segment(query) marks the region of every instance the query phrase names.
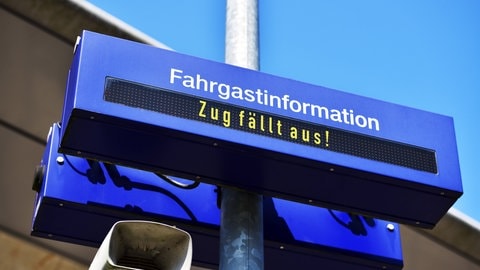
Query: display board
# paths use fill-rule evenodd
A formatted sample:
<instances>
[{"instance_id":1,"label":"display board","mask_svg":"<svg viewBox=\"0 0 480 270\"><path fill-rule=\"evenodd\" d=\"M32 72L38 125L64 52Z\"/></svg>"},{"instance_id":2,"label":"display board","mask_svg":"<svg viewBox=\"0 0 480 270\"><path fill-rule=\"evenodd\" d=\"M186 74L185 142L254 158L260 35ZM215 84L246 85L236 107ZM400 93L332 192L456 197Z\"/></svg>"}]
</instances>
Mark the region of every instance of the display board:
<instances>
[{"instance_id":1,"label":"display board","mask_svg":"<svg viewBox=\"0 0 480 270\"><path fill-rule=\"evenodd\" d=\"M60 152L152 171L156 171L217 185L236 187L279 198L372 216L428 228L432 228L462 194L461 180L452 118L411 108L220 63L210 61L86 31L77 46L69 75L62 121L63 125Z\"/></svg>"}]
</instances>

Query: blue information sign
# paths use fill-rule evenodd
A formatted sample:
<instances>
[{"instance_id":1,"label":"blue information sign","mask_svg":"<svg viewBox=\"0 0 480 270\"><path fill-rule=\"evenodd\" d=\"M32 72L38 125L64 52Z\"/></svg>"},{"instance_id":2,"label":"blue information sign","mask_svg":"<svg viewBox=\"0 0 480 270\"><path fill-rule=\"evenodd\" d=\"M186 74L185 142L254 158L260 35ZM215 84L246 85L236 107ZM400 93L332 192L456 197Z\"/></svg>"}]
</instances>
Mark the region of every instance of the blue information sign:
<instances>
[{"instance_id":1,"label":"blue information sign","mask_svg":"<svg viewBox=\"0 0 480 270\"><path fill-rule=\"evenodd\" d=\"M166 176L111 164L58 153L59 134L60 130L58 125L54 125L49 137L49 142L42 160L41 173L37 179L38 194L35 206L32 235L98 247L112 226L117 220L132 219L152 220L175 225L189 232L193 239L193 264L218 269L219 232L220 212L217 206L217 186L170 177L165 181ZM402 269L402 255L399 224L362 216L279 199L264 197L265 269L353 269L357 270L378 269ZM225 252L237 252L241 250L242 242L232 241ZM176 186L167 181L175 181Z\"/></svg>"},{"instance_id":2,"label":"blue information sign","mask_svg":"<svg viewBox=\"0 0 480 270\"><path fill-rule=\"evenodd\" d=\"M160 171L217 185L233 186L280 198L360 213L424 227L433 227L462 193L459 165L452 118L448 117L250 70L214 62L90 32L84 32L77 47L69 76L62 122L65 126L60 146L62 152L153 171Z\"/></svg>"}]
</instances>

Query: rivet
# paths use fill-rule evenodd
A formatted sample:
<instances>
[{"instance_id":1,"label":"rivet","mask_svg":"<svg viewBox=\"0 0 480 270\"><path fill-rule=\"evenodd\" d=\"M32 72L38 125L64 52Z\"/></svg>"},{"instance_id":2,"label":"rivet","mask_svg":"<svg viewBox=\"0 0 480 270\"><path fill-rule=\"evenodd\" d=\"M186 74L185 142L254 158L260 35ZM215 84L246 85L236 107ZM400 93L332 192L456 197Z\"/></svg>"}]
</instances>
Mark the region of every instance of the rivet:
<instances>
[{"instance_id":1,"label":"rivet","mask_svg":"<svg viewBox=\"0 0 480 270\"><path fill-rule=\"evenodd\" d=\"M278 247L282 250L284 250L286 248L283 246Z\"/></svg>"},{"instance_id":2,"label":"rivet","mask_svg":"<svg viewBox=\"0 0 480 270\"><path fill-rule=\"evenodd\" d=\"M329 171L332 172L334 171L334 168L330 168Z\"/></svg>"},{"instance_id":3,"label":"rivet","mask_svg":"<svg viewBox=\"0 0 480 270\"><path fill-rule=\"evenodd\" d=\"M386 224L388 225L386 226L388 230L389 231L393 232L395 230L395 226L393 224L389 223L390 224Z\"/></svg>"},{"instance_id":4,"label":"rivet","mask_svg":"<svg viewBox=\"0 0 480 270\"><path fill-rule=\"evenodd\" d=\"M56 158L56 162L60 165L63 165L65 161L64 157L63 156L59 156Z\"/></svg>"}]
</instances>

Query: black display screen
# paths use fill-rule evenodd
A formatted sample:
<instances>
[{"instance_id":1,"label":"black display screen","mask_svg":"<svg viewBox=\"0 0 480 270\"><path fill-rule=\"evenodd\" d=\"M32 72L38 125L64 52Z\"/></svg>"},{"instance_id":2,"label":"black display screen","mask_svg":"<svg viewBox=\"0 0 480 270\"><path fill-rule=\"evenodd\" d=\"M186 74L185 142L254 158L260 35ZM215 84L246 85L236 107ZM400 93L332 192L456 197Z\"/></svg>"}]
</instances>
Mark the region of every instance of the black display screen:
<instances>
[{"instance_id":1,"label":"black display screen","mask_svg":"<svg viewBox=\"0 0 480 270\"><path fill-rule=\"evenodd\" d=\"M262 111L247 108L190 95L183 94L165 89L146 85L115 78L107 77L104 94L104 100L110 102L157 112L186 119L193 120L264 136L354 156L432 173L437 173L437 167L435 151L419 147L331 127L272 114Z\"/></svg>"}]
</instances>

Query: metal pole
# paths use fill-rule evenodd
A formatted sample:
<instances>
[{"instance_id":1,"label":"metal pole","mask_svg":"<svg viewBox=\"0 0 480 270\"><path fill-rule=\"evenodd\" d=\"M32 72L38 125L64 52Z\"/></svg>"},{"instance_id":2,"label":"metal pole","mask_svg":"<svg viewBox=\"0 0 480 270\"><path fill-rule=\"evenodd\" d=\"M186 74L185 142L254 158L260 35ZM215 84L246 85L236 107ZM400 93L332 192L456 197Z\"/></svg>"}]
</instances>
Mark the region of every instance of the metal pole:
<instances>
[{"instance_id":1,"label":"metal pole","mask_svg":"<svg viewBox=\"0 0 480 270\"><path fill-rule=\"evenodd\" d=\"M225 59L225 62L229 64L235 65L255 70L259 70L258 43L258 31L257 0L227 0L226 17Z\"/></svg>"},{"instance_id":2,"label":"metal pole","mask_svg":"<svg viewBox=\"0 0 480 270\"><path fill-rule=\"evenodd\" d=\"M220 240L220 257L219 270L241 270L245 269L256 270L264 270L263 209L263 196L232 188L222 188ZM227 0L226 17L226 28L225 59L226 63L251 69L258 70L258 33L257 0Z\"/></svg>"}]
</instances>

